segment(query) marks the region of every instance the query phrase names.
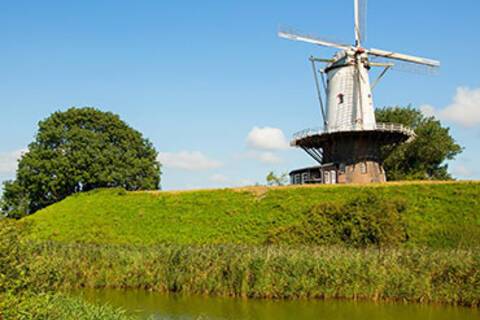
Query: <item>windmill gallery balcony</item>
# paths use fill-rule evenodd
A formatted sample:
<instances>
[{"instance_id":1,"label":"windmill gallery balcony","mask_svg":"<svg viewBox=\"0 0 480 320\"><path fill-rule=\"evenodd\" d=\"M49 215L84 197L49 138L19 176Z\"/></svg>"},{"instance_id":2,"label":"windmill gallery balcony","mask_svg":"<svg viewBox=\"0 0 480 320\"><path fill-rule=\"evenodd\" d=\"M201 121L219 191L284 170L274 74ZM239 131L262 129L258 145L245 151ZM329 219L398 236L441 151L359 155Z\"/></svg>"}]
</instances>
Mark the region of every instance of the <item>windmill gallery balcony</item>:
<instances>
[{"instance_id":1,"label":"windmill gallery balcony","mask_svg":"<svg viewBox=\"0 0 480 320\"><path fill-rule=\"evenodd\" d=\"M293 135L293 139L291 142L291 146L297 146L298 141L311 137L329 134L331 133L338 132L364 131L363 126L355 125L343 126L345 127L332 128L325 130L319 127L306 129L298 132ZM391 132L402 133L407 135L413 138L415 135L413 130L401 124L391 123L376 123L375 131Z\"/></svg>"},{"instance_id":2,"label":"windmill gallery balcony","mask_svg":"<svg viewBox=\"0 0 480 320\"><path fill-rule=\"evenodd\" d=\"M331 184L385 182L386 178L382 164L385 151L380 148L386 145L393 146L397 144L413 140L416 136L413 130L400 124L386 123L378 123L373 130L366 130L359 126L353 126L324 130L320 128L304 130L294 135L291 146L301 148L320 164L319 166L305 168L292 171L290 177L292 184Z\"/></svg>"}]
</instances>

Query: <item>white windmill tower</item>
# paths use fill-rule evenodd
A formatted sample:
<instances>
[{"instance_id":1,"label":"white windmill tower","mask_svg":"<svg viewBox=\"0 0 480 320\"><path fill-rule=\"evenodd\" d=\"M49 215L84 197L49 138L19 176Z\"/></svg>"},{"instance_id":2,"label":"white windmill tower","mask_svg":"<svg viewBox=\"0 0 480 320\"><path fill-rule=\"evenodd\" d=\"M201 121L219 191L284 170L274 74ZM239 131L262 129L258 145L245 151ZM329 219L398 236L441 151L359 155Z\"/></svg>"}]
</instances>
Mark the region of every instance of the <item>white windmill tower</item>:
<instances>
[{"instance_id":1,"label":"white windmill tower","mask_svg":"<svg viewBox=\"0 0 480 320\"><path fill-rule=\"evenodd\" d=\"M292 145L303 149L322 165L318 168L308 168L292 172L292 183L320 182L327 183L381 182L385 181L380 149L382 145L403 143L414 136L413 131L400 125L376 123L369 72L372 67L383 67L384 69L376 80L374 86L394 64L393 60L425 66L429 68L436 68L441 65L438 61L377 49L367 49L362 47L364 29L363 16L366 6L366 0L354 0L355 14L355 45L340 44L310 36L283 31L279 31L279 36L286 39L305 42L321 46L340 49L332 59L310 58L314 71L323 119L323 128L305 130L295 135ZM326 98L326 109L323 102L315 62L325 62L326 66L321 72ZM370 61L370 56L392 60L387 63L377 63ZM324 75L328 78L325 84Z\"/></svg>"}]
</instances>

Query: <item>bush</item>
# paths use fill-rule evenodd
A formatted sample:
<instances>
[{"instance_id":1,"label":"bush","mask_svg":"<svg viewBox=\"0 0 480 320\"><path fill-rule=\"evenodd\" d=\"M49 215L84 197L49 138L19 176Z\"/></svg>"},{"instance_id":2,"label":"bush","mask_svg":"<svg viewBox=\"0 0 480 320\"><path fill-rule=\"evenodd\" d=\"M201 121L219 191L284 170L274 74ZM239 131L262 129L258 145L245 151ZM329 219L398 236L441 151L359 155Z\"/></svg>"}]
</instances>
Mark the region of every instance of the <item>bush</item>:
<instances>
[{"instance_id":1,"label":"bush","mask_svg":"<svg viewBox=\"0 0 480 320\"><path fill-rule=\"evenodd\" d=\"M314 206L306 212L302 220L294 225L278 228L272 231L266 242L270 243L313 244L319 245L330 244L345 244L360 247L372 245L381 246L395 246L406 241L408 237L402 215L406 208L406 203L400 199L387 199L372 192L368 192L343 204L336 202L323 202Z\"/></svg>"},{"instance_id":2,"label":"bush","mask_svg":"<svg viewBox=\"0 0 480 320\"><path fill-rule=\"evenodd\" d=\"M26 260L27 258L22 254L21 237L25 232L26 224L20 225L13 221L6 219L0 219L0 294L7 291L11 291L16 292L27 286L25 278L28 264Z\"/></svg>"},{"instance_id":3,"label":"bush","mask_svg":"<svg viewBox=\"0 0 480 320\"><path fill-rule=\"evenodd\" d=\"M35 255L30 244L22 242L22 238L28 229L25 223L21 224L8 219L0 219L0 319L24 320L31 319L102 319L127 319L134 319L126 315L124 311L105 306L98 306L87 303L78 299L69 297L62 294L52 293L48 281L38 281L34 275L40 270L33 270L33 259Z\"/></svg>"},{"instance_id":4,"label":"bush","mask_svg":"<svg viewBox=\"0 0 480 320\"><path fill-rule=\"evenodd\" d=\"M75 298L60 294L43 293L35 294L27 291L19 295L7 295L0 302L0 319L19 320L42 319L70 319L93 320L134 320L136 318L127 314L124 310L119 309L106 305L95 305L82 300L79 298Z\"/></svg>"}]
</instances>

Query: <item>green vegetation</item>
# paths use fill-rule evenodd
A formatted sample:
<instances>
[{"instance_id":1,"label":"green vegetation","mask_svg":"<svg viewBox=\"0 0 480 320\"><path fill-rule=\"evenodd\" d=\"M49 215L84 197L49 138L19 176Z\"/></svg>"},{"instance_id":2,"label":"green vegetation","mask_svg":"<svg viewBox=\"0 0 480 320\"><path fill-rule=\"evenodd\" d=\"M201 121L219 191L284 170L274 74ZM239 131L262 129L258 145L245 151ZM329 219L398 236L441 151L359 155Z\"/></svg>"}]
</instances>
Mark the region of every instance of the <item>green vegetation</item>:
<instances>
[{"instance_id":1,"label":"green vegetation","mask_svg":"<svg viewBox=\"0 0 480 320\"><path fill-rule=\"evenodd\" d=\"M416 182L361 186L336 186L252 188L183 192L129 192L119 189L106 189L77 194L18 221L0 220L0 314L13 319L28 319L30 314L39 318L128 319L129 315L106 306L95 306L64 294L70 290L86 288L108 288L141 289L153 291L255 298L275 298L362 299L454 304L475 307L480 306L480 182L420 183Z\"/></svg>"},{"instance_id":2,"label":"green vegetation","mask_svg":"<svg viewBox=\"0 0 480 320\"><path fill-rule=\"evenodd\" d=\"M406 108L398 107L387 107L389 108L376 109L375 114L377 122L392 123L400 123L415 130L416 135L416 139L411 143L395 146L386 147L384 151L387 156L385 159L384 166L389 181L412 180L442 180L453 179L448 171L448 164L445 162L453 159L464 150L455 140L451 135L449 128L443 127L439 120L432 117L427 117L420 111L411 107Z\"/></svg>"},{"instance_id":3,"label":"green vegetation","mask_svg":"<svg viewBox=\"0 0 480 320\"><path fill-rule=\"evenodd\" d=\"M19 161L15 181L5 182L0 208L5 216L17 218L33 213L74 193L105 187L120 187L130 190L158 189L160 180L160 168L156 158L157 154L152 144L137 131L131 128L116 115L91 108L72 108L64 112L56 112L39 123L39 128L34 141L29 145L28 150Z\"/></svg>"},{"instance_id":4,"label":"green vegetation","mask_svg":"<svg viewBox=\"0 0 480 320\"><path fill-rule=\"evenodd\" d=\"M63 294L41 293L39 294L24 294L20 296L14 296L10 295L5 297L0 296L2 300L0 303L0 319L19 320L44 319L71 319L94 320L132 320L137 319L132 316L128 315L125 311L105 305L97 305L86 302L79 298L73 298Z\"/></svg>"},{"instance_id":5,"label":"green vegetation","mask_svg":"<svg viewBox=\"0 0 480 320\"><path fill-rule=\"evenodd\" d=\"M64 294L54 292L50 282L41 282L39 275L47 270L35 261L38 253L32 251L33 247L31 243L26 243L22 240L28 231L26 226L4 219L0 221L0 319L24 320L35 319L77 319L98 320L103 319L110 320L124 320L133 319L123 311L106 306L99 306L90 304L76 298L72 298ZM39 267L36 271L32 266Z\"/></svg>"},{"instance_id":6,"label":"green vegetation","mask_svg":"<svg viewBox=\"0 0 480 320\"><path fill-rule=\"evenodd\" d=\"M305 225L312 216L312 212L326 205L335 206L341 212L350 211L350 215L375 216L383 213L387 207L392 210L386 220L395 220L391 227L406 232L408 239L405 245L444 248L472 247L480 245L480 182L446 183L412 183L379 185L366 187L356 186L337 186L269 188L231 189L175 193L161 192L126 192L122 190L100 190L75 195L22 220L32 224L32 230L29 236L31 240L40 241L81 242L103 244L143 244L152 245L164 243L187 244L236 244L261 245L271 243L285 245L302 243L295 231L299 225ZM305 228L303 239L317 239L318 233L314 226ZM293 231L279 237L274 236L281 230ZM378 199L368 205L371 193ZM322 244L315 242L306 244Z\"/></svg>"},{"instance_id":7,"label":"green vegetation","mask_svg":"<svg viewBox=\"0 0 480 320\"><path fill-rule=\"evenodd\" d=\"M300 219L298 223L285 227L274 228L268 243L293 243L307 245L330 245L343 244L356 247L364 247L373 245L381 247L394 246L407 241L408 235L404 220L403 213L406 209L406 204L394 198L385 199L370 191L344 204L334 203L328 201L315 206Z\"/></svg>"},{"instance_id":8,"label":"green vegetation","mask_svg":"<svg viewBox=\"0 0 480 320\"><path fill-rule=\"evenodd\" d=\"M217 245L196 246L175 244L152 246L63 244L46 243L30 248L34 258L31 267L35 282L58 290L82 288L108 288L141 289L160 292L171 292L187 294L204 294L256 298L313 298L328 299L337 298L447 303L470 306L478 306L480 302L480 252L476 250L452 250L376 248L363 249L341 246L301 246L289 247L267 246Z\"/></svg>"},{"instance_id":9,"label":"green vegetation","mask_svg":"<svg viewBox=\"0 0 480 320\"><path fill-rule=\"evenodd\" d=\"M283 186L288 184L288 174L286 173L279 174L279 175L272 171L271 171L267 174L266 179L266 181L268 186Z\"/></svg>"}]
</instances>

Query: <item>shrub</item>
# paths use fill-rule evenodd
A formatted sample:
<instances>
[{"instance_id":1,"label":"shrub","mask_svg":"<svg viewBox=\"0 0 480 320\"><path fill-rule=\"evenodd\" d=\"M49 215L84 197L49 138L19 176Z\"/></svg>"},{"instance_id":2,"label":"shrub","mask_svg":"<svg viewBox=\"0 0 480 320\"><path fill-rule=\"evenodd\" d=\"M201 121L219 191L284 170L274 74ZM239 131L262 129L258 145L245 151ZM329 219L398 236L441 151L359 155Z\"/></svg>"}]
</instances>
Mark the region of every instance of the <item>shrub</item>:
<instances>
[{"instance_id":1,"label":"shrub","mask_svg":"<svg viewBox=\"0 0 480 320\"><path fill-rule=\"evenodd\" d=\"M123 311L106 306L99 306L87 303L81 300L56 293L52 293L48 282L39 282L34 275L40 270L34 270L32 258L36 257L30 244L22 242L22 238L28 229L25 223L20 224L9 219L0 219L0 319L24 320L31 319L85 319L89 320L100 319L112 320L133 319Z\"/></svg>"},{"instance_id":2,"label":"shrub","mask_svg":"<svg viewBox=\"0 0 480 320\"><path fill-rule=\"evenodd\" d=\"M303 220L290 226L274 229L268 238L267 243L285 242L293 244L314 244L318 245L329 244L344 244L356 246L367 246L371 245L382 246L394 246L406 241L408 237L402 215L406 208L406 203L400 199L387 199L372 192L368 192L345 203L323 202L314 206L304 214Z\"/></svg>"},{"instance_id":3,"label":"shrub","mask_svg":"<svg viewBox=\"0 0 480 320\"><path fill-rule=\"evenodd\" d=\"M6 219L0 219L0 293L8 291L16 291L20 290L26 286L26 282L25 278L27 266L26 257L22 255L21 236L25 233L26 224L20 225L13 221Z\"/></svg>"},{"instance_id":4,"label":"shrub","mask_svg":"<svg viewBox=\"0 0 480 320\"><path fill-rule=\"evenodd\" d=\"M95 305L82 300L79 298L75 298L60 294L43 293L36 294L26 291L19 295L7 295L0 302L0 319L19 320L42 319L70 319L93 320L133 320L138 318L129 315L123 310L112 307L108 305Z\"/></svg>"}]
</instances>

